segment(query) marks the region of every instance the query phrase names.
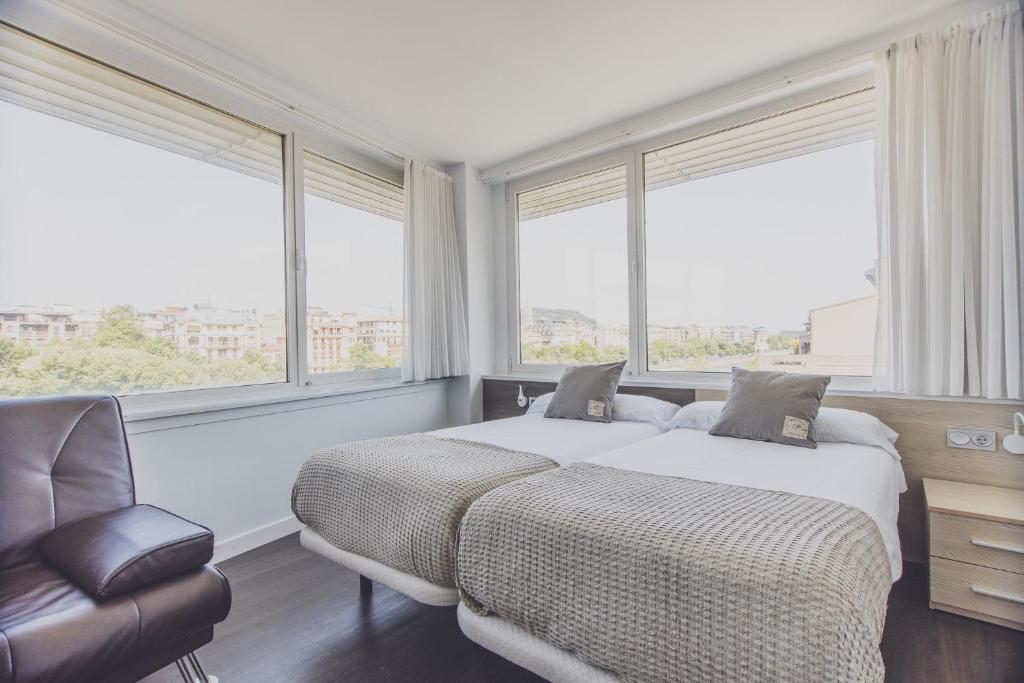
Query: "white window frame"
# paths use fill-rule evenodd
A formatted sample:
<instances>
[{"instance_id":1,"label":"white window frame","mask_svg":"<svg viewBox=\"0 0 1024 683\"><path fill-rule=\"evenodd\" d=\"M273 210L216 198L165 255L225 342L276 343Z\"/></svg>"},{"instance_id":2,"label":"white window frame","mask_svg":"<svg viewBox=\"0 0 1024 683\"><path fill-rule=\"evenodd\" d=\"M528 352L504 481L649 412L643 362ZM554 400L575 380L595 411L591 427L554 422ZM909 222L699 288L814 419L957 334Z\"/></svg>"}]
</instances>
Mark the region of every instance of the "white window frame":
<instances>
[{"instance_id":1,"label":"white window frame","mask_svg":"<svg viewBox=\"0 0 1024 683\"><path fill-rule=\"evenodd\" d=\"M627 384L632 381L648 384L682 385L695 388L728 389L730 373L705 371L650 371L647 365L647 342L644 184L644 154L746 123L787 110L862 90L874 84L867 75L835 81L800 93L782 97L726 115L709 119L681 130L661 135L615 151L542 171L506 183L505 197L506 203L505 221L507 254L508 370L510 374L546 378L557 377L566 365L522 364L520 353L518 228L517 197L519 193L619 164L626 164L627 188L629 283L629 357L625 372ZM872 377L835 375L830 385L831 390L854 392L872 392Z\"/></svg>"},{"instance_id":2,"label":"white window frame","mask_svg":"<svg viewBox=\"0 0 1024 683\"><path fill-rule=\"evenodd\" d=\"M633 175L631 165L635 163L632 155L627 152L616 152L595 157L550 171L537 174L506 184L505 196L506 202L506 224L509 228L506 241L508 270L508 295L509 370L514 373L550 376L559 374L569 365L563 364L525 364L521 362L519 287L520 281L518 230L518 194L616 166L625 166L627 175L627 210L626 223L627 257L629 264L633 263L631 234L633 230L629 182ZM631 347L625 373L635 374ZM630 347L634 337L633 320L630 312ZM631 293L634 279L628 276Z\"/></svg>"},{"instance_id":3,"label":"white window frame","mask_svg":"<svg viewBox=\"0 0 1024 683\"><path fill-rule=\"evenodd\" d=\"M43 38L57 49L62 49L163 90L263 128L282 137L282 223L285 266L286 371L284 381L118 395L127 416L149 414L170 415L218 410L243 405L311 398L401 385L401 368L323 374L313 377L306 369L305 256L302 150L309 149L347 166L404 187L404 169L392 159L374 158L358 152L331 132L222 87L214 88L197 73L177 69L167 70L166 65L115 50L116 63L83 52L56 41ZM97 45L99 54L109 52L109 45Z\"/></svg>"},{"instance_id":4,"label":"white window frame","mask_svg":"<svg viewBox=\"0 0 1024 683\"><path fill-rule=\"evenodd\" d=\"M377 383L401 381L401 367L322 373L309 372L307 360L308 347L306 317L306 295L307 289L305 247L296 257L295 262L297 269L296 286L301 298L297 301L296 310L303 313L296 322L297 328L299 364L300 371L299 382L302 386L320 386L344 383ZM339 164L344 165L398 186L403 187L400 173L396 179L395 174L382 174L379 169L374 172L357 167L346 161L341 161L308 145L298 145L293 151L293 166L295 170L294 186L296 195L294 200L297 243L305 245L304 196L303 150L317 155ZM299 142L304 142L300 136Z\"/></svg>"}]
</instances>

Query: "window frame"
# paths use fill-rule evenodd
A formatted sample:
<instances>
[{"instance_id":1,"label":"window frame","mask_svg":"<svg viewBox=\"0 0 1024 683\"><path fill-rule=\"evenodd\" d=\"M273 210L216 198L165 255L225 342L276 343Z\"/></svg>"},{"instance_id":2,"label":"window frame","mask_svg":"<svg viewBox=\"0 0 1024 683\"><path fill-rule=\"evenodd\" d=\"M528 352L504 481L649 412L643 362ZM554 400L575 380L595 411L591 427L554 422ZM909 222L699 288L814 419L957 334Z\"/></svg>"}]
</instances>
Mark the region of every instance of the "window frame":
<instances>
[{"instance_id":1,"label":"window frame","mask_svg":"<svg viewBox=\"0 0 1024 683\"><path fill-rule=\"evenodd\" d=\"M299 382L301 386L319 386L352 383L378 383L392 381L400 381L402 371L401 367L322 373L309 372L307 355L308 351L306 295L307 291L305 247L304 188L303 153L308 152L338 164L343 165L401 188L403 184L400 175L397 183L393 175L389 177L353 165L349 162L339 160L331 155L320 152L317 148L299 144L293 151L293 164L296 174L294 185L296 195L294 201L296 241L303 246L300 254L296 256L295 263L297 270L296 282L297 292L297 311L302 311L295 323L298 341L297 351L300 361L298 365L300 369ZM301 136L297 142L305 143Z\"/></svg>"},{"instance_id":2,"label":"window frame","mask_svg":"<svg viewBox=\"0 0 1024 683\"><path fill-rule=\"evenodd\" d=\"M633 259L631 234L633 230L632 194L629 190L630 180L634 175L631 168L635 161L634 156L627 152L616 152L597 156L550 171L535 174L523 179L507 183L505 189L507 237L506 242L506 251L508 283L507 311L508 319L508 368L511 373L526 374L557 375L570 366L566 364L528 364L521 361L519 289L520 284L518 194L616 166L625 166L627 177L627 199L625 234L627 245L627 275L630 291L627 303L630 309L628 316L630 342L625 374L635 374L634 369L632 303L633 278L631 274Z\"/></svg>"},{"instance_id":3,"label":"window frame","mask_svg":"<svg viewBox=\"0 0 1024 683\"><path fill-rule=\"evenodd\" d=\"M626 380L654 384L683 385L697 388L728 389L730 373L707 371L652 371L648 369L648 341L647 336L644 154L748 123L789 110L872 88L874 84L869 76L856 76L767 101L746 103L718 116L707 117L692 126L659 135L614 151L551 168L505 183L505 237L506 241L508 330L508 370L510 374L548 378L557 376L567 365L523 364L520 353L518 226L517 198L519 193L619 164L625 164L627 175L627 215L629 274L629 357L624 374ZM872 392L872 377L834 375L830 387L834 390L856 392Z\"/></svg>"},{"instance_id":4,"label":"window frame","mask_svg":"<svg viewBox=\"0 0 1024 683\"><path fill-rule=\"evenodd\" d=\"M126 414L182 414L223 409L265 401L290 400L401 385L401 368L320 374L314 378L306 366L305 235L304 225L302 150L308 149L337 162L404 188L404 170L400 161L369 156L356 151L326 125L308 125L300 119L221 87L214 90L200 75L190 72L169 72L147 60L140 60L131 55L117 54L117 64L10 24L2 22L9 28L87 61L115 71L144 84L262 128L280 137L282 142L282 243L283 247L286 342L285 379L276 382L182 389L118 395Z\"/></svg>"}]
</instances>

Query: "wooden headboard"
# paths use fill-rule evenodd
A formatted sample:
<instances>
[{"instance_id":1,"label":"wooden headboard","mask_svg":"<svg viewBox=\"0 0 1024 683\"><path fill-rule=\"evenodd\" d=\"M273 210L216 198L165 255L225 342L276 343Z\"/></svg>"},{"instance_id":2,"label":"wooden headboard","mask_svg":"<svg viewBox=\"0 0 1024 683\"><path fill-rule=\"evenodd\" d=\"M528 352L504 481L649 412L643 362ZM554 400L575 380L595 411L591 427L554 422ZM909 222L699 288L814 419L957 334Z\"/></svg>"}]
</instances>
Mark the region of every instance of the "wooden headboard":
<instances>
[{"instance_id":1,"label":"wooden headboard","mask_svg":"<svg viewBox=\"0 0 1024 683\"><path fill-rule=\"evenodd\" d=\"M524 415L526 408L520 408L516 403L520 385L527 397L536 397L555 390L557 382L483 379L483 417L484 421ZM617 392L622 393L649 396L683 406L695 401L695 390L682 388L645 386L620 386Z\"/></svg>"},{"instance_id":2,"label":"wooden headboard","mask_svg":"<svg viewBox=\"0 0 1024 683\"><path fill-rule=\"evenodd\" d=\"M900 434L897 443L909 489L900 499L899 531L905 560L920 562L927 558L924 503L922 477L1024 489L1024 456L1011 455L1001 448L1002 437L1011 432L1014 410L1022 410L1022 405L974 401L932 400L859 396L826 396L823 405L860 411L874 415ZM996 430L999 443L996 451L954 449L946 446L946 430L948 426ZM697 390L696 400L722 400L727 396L725 391Z\"/></svg>"}]
</instances>

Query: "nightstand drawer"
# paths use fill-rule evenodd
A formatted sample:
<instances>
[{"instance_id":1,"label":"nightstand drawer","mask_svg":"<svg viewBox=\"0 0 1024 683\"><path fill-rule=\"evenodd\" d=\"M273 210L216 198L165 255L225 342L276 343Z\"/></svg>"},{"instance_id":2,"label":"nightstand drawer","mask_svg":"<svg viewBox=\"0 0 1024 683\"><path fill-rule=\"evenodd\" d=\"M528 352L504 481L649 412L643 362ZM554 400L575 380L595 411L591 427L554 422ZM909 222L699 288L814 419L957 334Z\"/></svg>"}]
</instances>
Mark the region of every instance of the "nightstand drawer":
<instances>
[{"instance_id":1,"label":"nightstand drawer","mask_svg":"<svg viewBox=\"0 0 1024 683\"><path fill-rule=\"evenodd\" d=\"M1024 526L935 512L930 515L930 555L1013 572L1024 573Z\"/></svg>"},{"instance_id":2,"label":"nightstand drawer","mask_svg":"<svg viewBox=\"0 0 1024 683\"><path fill-rule=\"evenodd\" d=\"M985 615L1017 624L1024 624L1024 575L933 557L930 570L930 599L934 606L940 607L944 605L981 615Z\"/></svg>"}]
</instances>

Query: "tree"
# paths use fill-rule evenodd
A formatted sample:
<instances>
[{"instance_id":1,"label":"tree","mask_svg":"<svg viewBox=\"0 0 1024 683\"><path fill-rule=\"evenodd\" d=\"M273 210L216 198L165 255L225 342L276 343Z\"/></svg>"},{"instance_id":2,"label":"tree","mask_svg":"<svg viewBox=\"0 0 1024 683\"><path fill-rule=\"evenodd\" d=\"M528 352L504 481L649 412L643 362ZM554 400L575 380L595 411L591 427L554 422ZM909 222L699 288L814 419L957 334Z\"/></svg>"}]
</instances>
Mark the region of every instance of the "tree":
<instances>
[{"instance_id":1,"label":"tree","mask_svg":"<svg viewBox=\"0 0 1024 683\"><path fill-rule=\"evenodd\" d=\"M283 362L273 362L252 348L236 359L209 359L192 351L181 353L173 339L147 335L138 316L130 306L118 306L106 312L93 340L56 340L38 349L0 339L0 396L98 392L125 394L153 391L281 381L287 376Z\"/></svg>"},{"instance_id":2,"label":"tree","mask_svg":"<svg viewBox=\"0 0 1024 683\"><path fill-rule=\"evenodd\" d=\"M146 335L138 316L132 307L125 305L120 305L109 310L105 313L97 331L95 342L101 347L127 347L136 348L141 346L146 340Z\"/></svg>"},{"instance_id":3,"label":"tree","mask_svg":"<svg viewBox=\"0 0 1024 683\"><path fill-rule=\"evenodd\" d=\"M397 359L373 352L369 346L361 342L357 342L350 347L348 357L331 369L335 371L349 371L388 368L396 367Z\"/></svg>"},{"instance_id":4,"label":"tree","mask_svg":"<svg viewBox=\"0 0 1024 683\"><path fill-rule=\"evenodd\" d=\"M578 342L558 345L523 344L521 353L523 362L539 364L566 364L577 365L614 362L627 358L628 352L624 346L609 346L597 347L584 340Z\"/></svg>"},{"instance_id":5,"label":"tree","mask_svg":"<svg viewBox=\"0 0 1024 683\"><path fill-rule=\"evenodd\" d=\"M13 375L17 367L27 358L34 354L33 348L26 345L17 344L8 339L0 339L0 378L9 375Z\"/></svg>"}]
</instances>

